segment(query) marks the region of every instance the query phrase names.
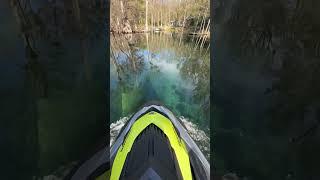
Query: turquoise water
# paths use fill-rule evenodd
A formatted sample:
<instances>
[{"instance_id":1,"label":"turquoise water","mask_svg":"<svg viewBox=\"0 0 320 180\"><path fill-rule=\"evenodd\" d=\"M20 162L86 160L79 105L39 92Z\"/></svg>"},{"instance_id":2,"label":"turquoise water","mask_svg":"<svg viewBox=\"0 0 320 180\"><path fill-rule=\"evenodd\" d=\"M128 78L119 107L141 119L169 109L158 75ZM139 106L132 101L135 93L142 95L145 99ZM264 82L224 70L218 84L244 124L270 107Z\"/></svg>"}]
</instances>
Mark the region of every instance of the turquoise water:
<instances>
[{"instance_id":1,"label":"turquoise water","mask_svg":"<svg viewBox=\"0 0 320 180\"><path fill-rule=\"evenodd\" d=\"M209 136L209 126L210 118L209 114L210 104L209 100L210 78L210 68L209 49L205 39L200 39L196 37L167 34L142 34L130 36L111 36L110 80L111 122L114 122L135 112L139 107L148 102L152 101L156 101L160 102L166 106L178 116L183 116L196 125Z\"/></svg>"},{"instance_id":2,"label":"turquoise water","mask_svg":"<svg viewBox=\"0 0 320 180\"><path fill-rule=\"evenodd\" d=\"M136 111L138 107L150 101L159 101L172 110L176 115L190 118L196 124L204 128L208 126L209 122L209 114L207 110L209 109L209 87L210 83L209 74L210 67L209 62L209 52L202 48L195 48L195 44L189 39L183 38L180 42L178 37L162 34L150 34L148 35L137 35L127 39L124 37L118 36L111 39L112 47L110 73L111 93L111 121L113 122Z\"/></svg>"}]
</instances>

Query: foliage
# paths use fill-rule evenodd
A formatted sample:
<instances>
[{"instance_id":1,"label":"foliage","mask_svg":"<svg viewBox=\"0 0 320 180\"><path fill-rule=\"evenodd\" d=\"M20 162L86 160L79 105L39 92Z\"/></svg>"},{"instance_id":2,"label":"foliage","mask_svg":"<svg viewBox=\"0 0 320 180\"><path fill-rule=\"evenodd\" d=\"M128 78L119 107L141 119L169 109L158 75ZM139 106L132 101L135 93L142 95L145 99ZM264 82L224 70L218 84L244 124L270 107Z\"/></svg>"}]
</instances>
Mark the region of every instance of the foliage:
<instances>
[{"instance_id":1,"label":"foliage","mask_svg":"<svg viewBox=\"0 0 320 180\"><path fill-rule=\"evenodd\" d=\"M169 29L166 27L177 26L185 26L187 29L198 30L205 25L202 24L207 24L210 17L209 10L209 0L178 0L180 1L172 0L133 0L123 1L111 0L111 31L119 31L121 32L126 21L128 20L133 31L139 31L144 28L146 20L151 28L156 28ZM147 9L148 11L147 15L146 13ZM146 3L148 4L146 7Z\"/></svg>"}]
</instances>

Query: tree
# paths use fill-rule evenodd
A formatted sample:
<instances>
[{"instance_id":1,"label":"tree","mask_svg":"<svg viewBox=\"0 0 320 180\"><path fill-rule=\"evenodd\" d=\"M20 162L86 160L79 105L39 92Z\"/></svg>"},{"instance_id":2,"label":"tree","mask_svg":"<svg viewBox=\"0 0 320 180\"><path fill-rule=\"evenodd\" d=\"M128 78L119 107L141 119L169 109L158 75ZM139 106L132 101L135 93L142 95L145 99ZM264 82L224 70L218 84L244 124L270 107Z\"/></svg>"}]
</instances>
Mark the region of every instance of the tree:
<instances>
[{"instance_id":1,"label":"tree","mask_svg":"<svg viewBox=\"0 0 320 180\"><path fill-rule=\"evenodd\" d=\"M146 5L145 10L145 30L148 31L148 0L145 0L145 7Z\"/></svg>"}]
</instances>

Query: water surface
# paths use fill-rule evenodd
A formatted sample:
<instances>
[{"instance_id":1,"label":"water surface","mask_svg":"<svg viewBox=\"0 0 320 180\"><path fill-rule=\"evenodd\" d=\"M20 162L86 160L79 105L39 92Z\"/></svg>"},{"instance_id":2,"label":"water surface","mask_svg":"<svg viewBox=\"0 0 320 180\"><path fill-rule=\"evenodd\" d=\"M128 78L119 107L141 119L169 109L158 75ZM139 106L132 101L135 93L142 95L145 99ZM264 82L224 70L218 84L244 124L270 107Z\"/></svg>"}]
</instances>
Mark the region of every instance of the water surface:
<instances>
[{"instance_id":1,"label":"water surface","mask_svg":"<svg viewBox=\"0 0 320 180\"><path fill-rule=\"evenodd\" d=\"M124 35L115 35L111 36L110 85L111 122L115 122L122 117L126 117L137 111L139 107L148 102L152 101L156 101L160 102L173 111L176 116L188 119L209 137L209 128L210 120L209 111L210 107L209 96L210 79L209 76L210 69L209 48L206 39L192 36L183 36L179 34L152 33L148 34Z\"/></svg>"},{"instance_id":2,"label":"water surface","mask_svg":"<svg viewBox=\"0 0 320 180\"><path fill-rule=\"evenodd\" d=\"M0 169L0 179L31 179L59 173L59 169L70 169L69 165L78 162L86 156L88 152L96 147L96 143L105 137L107 128L100 125L107 121L106 98L106 58L105 53L107 38L102 28L103 23L99 22L99 8L82 4L80 9L82 18L90 15L92 19L82 20L82 27L79 27L79 23L74 13L76 9L70 4L56 1L41 3L34 1L30 4L26 1L24 7L14 3L10 5L5 1L1 1L0 6L1 31L0 36L0 49L1 55L0 70L0 150L2 163ZM88 12L91 7L95 10ZM84 33L86 29L91 33Z\"/></svg>"}]
</instances>

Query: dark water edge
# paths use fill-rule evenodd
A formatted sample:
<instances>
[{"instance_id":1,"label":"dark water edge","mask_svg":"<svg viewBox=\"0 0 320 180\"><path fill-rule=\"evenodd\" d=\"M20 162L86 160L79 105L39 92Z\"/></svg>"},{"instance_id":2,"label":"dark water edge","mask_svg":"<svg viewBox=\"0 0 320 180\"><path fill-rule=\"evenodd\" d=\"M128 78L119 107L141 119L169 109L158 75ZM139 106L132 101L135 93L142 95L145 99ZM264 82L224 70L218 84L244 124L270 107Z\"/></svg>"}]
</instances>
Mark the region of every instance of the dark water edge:
<instances>
[{"instance_id":1,"label":"dark water edge","mask_svg":"<svg viewBox=\"0 0 320 180\"><path fill-rule=\"evenodd\" d=\"M107 97L106 93L107 83L107 73L106 50L108 39L106 32L106 25L103 21L105 9L105 4L82 1L77 9L66 1L54 1L50 2L34 1L30 4L26 1L22 6L16 1L1 1L0 6L1 31L0 36L1 43L0 80L0 150L1 156L0 179L30 179L50 174L62 166L67 166L82 159L100 142L104 143L108 128L100 125L106 123L107 117Z\"/></svg>"}]
</instances>

